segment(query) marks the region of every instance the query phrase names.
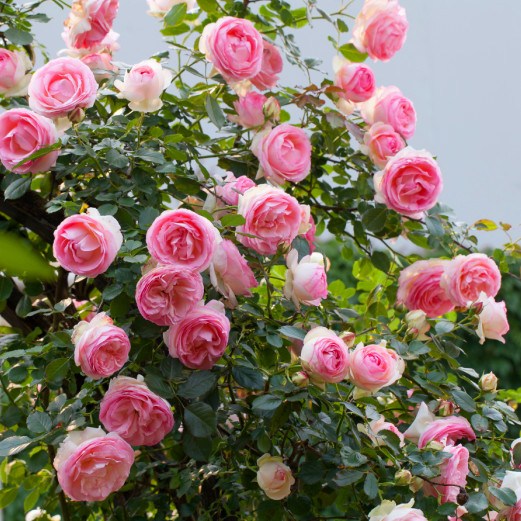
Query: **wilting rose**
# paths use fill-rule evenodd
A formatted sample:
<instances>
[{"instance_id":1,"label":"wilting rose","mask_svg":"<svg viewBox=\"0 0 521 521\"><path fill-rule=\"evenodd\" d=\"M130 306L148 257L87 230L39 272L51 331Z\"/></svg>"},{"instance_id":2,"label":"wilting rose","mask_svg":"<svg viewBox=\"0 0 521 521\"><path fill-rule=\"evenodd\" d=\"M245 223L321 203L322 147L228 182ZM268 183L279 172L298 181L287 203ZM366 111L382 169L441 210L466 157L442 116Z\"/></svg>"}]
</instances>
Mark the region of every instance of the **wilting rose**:
<instances>
[{"instance_id":1,"label":"wilting rose","mask_svg":"<svg viewBox=\"0 0 521 521\"><path fill-rule=\"evenodd\" d=\"M437 203L438 197L443 187L441 172L437 163L429 152L424 150L418 151L408 147L403 149L395 156L389 160L383 171L378 173L374 176L375 196L375 201L383 204L401 214L413 218L420 218Z\"/></svg>"},{"instance_id":2,"label":"wilting rose","mask_svg":"<svg viewBox=\"0 0 521 521\"><path fill-rule=\"evenodd\" d=\"M161 326L167 326L178 322L190 312L204 296L204 287L202 278L198 271L170 265L158 266L144 274L137 284L135 297L137 306L140 313L145 319Z\"/></svg>"},{"instance_id":3,"label":"wilting rose","mask_svg":"<svg viewBox=\"0 0 521 521\"><path fill-rule=\"evenodd\" d=\"M111 381L107 392L100 403L100 421L108 431L117 433L123 439L132 445L140 445L151 446L161 442L166 435L172 430L174 422L173 414L169 403L151 391L140 376L136 379L124 376L119 376Z\"/></svg>"},{"instance_id":4,"label":"wilting rose","mask_svg":"<svg viewBox=\"0 0 521 521\"><path fill-rule=\"evenodd\" d=\"M75 326L72 336L72 340L75 346L74 359L76 365L80 367L83 373L94 379L98 379L110 376L121 369L127 361L131 346L128 336L123 329L114 325L113 320L104 313L99 313L88 322L83 320Z\"/></svg>"},{"instance_id":5,"label":"wilting rose","mask_svg":"<svg viewBox=\"0 0 521 521\"><path fill-rule=\"evenodd\" d=\"M364 144L360 149L367 155L368 155L375 165L383 169L390 158L394 156L406 146L405 142L398 132L397 133L391 125L379 122L376 122L364 133Z\"/></svg>"},{"instance_id":6,"label":"wilting rose","mask_svg":"<svg viewBox=\"0 0 521 521\"><path fill-rule=\"evenodd\" d=\"M265 40L263 40L263 47L262 62L260 72L250 79L254 86L261 90L273 89L276 85L283 67L283 61L280 52L276 46Z\"/></svg>"},{"instance_id":7,"label":"wilting rose","mask_svg":"<svg viewBox=\"0 0 521 521\"><path fill-rule=\"evenodd\" d=\"M65 494L74 501L101 501L122 487L129 475L131 467L134 461L134 453L130 445L115 433L106 434L103 429L87 427L84 431L71 431L60 445L53 463L57 473L58 480Z\"/></svg>"},{"instance_id":8,"label":"wilting rose","mask_svg":"<svg viewBox=\"0 0 521 521\"><path fill-rule=\"evenodd\" d=\"M209 220L190 210L182 209L164 211L156 218L148 230L146 236L147 247L152 257L160 263L173 265L199 271L203 271L210 265L217 243L220 239L218 231Z\"/></svg>"},{"instance_id":9,"label":"wilting rose","mask_svg":"<svg viewBox=\"0 0 521 521\"><path fill-rule=\"evenodd\" d=\"M0 115L0 160L6 169L19 174L44 172L55 166L59 153L57 149L37 158L29 161L19 166L15 166L21 161L41 149L55 144L58 140L58 133L52 120L23 108L9 109Z\"/></svg>"},{"instance_id":10,"label":"wilting rose","mask_svg":"<svg viewBox=\"0 0 521 521\"><path fill-rule=\"evenodd\" d=\"M380 505L369 512L369 521L428 521L421 510L412 508L414 504L414 500L412 500L406 504L401 504L397 505L394 501L384 500Z\"/></svg>"},{"instance_id":11,"label":"wilting rose","mask_svg":"<svg viewBox=\"0 0 521 521\"><path fill-rule=\"evenodd\" d=\"M147 0L149 8L148 14L158 17L162 18L171 10L174 5L178 5L184 3L187 5L187 11L193 11L197 4L196 0Z\"/></svg>"},{"instance_id":12,"label":"wilting rose","mask_svg":"<svg viewBox=\"0 0 521 521\"><path fill-rule=\"evenodd\" d=\"M275 500L281 500L288 496L291 492L291 487L295 482L290 468L284 464L281 457L276 457L265 454L256 461L259 468L257 474L257 481L259 486L270 499Z\"/></svg>"},{"instance_id":13,"label":"wilting rose","mask_svg":"<svg viewBox=\"0 0 521 521\"><path fill-rule=\"evenodd\" d=\"M92 53L81 57L81 61L88 66L95 76L96 81L100 82L111 77L120 70L118 67L112 63L112 56L107 52L100 53Z\"/></svg>"},{"instance_id":14,"label":"wilting rose","mask_svg":"<svg viewBox=\"0 0 521 521\"><path fill-rule=\"evenodd\" d=\"M423 448L429 443L433 441L442 443L444 445L453 444L464 438L470 441L476 440L476 436L470 424L466 418L459 416L450 416L448 417L436 419L427 425L421 433L418 442L418 447Z\"/></svg>"},{"instance_id":15,"label":"wilting rose","mask_svg":"<svg viewBox=\"0 0 521 521\"><path fill-rule=\"evenodd\" d=\"M171 356L180 360L182 364L192 369L208 370L212 368L222 356L227 346L230 329L230 323L225 314L224 305L220 302L213 300L204 305L202 303L191 310L190 314L174 325L164 334L164 340L168 347Z\"/></svg>"},{"instance_id":16,"label":"wilting rose","mask_svg":"<svg viewBox=\"0 0 521 521\"><path fill-rule=\"evenodd\" d=\"M510 329L507 317L507 309L504 301L496 302L493 297L488 297L482 292L479 301L483 307L479 315L479 320L477 333L480 338L480 344L484 343L486 339L493 339L505 343L505 339L503 337Z\"/></svg>"},{"instance_id":17,"label":"wilting rose","mask_svg":"<svg viewBox=\"0 0 521 521\"><path fill-rule=\"evenodd\" d=\"M367 101L374 95L376 88L376 84L373 71L367 65L360 63L353 63L340 57L335 57L333 64L335 74L334 85L343 90L337 92L338 96L348 101L357 103Z\"/></svg>"},{"instance_id":18,"label":"wilting rose","mask_svg":"<svg viewBox=\"0 0 521 521\"><path fill-rule=\"evenodd\" d=\"M218 198L228 205L237 206L239 201L239 195L243 195L248 189L256 186L256 184L253 180L246 176L241 176L237 178L235 176L232 172L228 172L223 184L216 186L216 193Z\"/></svg>"},{"instance_id":19,"label":"wilting rose","mask_svg":"<svg viewBox=\"0 0 521 521\"><path fill-rule=\"evenodd\" d=\"M95 208L89 208L86 213L71 216L65 219L54 232L53 254L63 268L77 275L85 275L89 277L94 277L106 271L115 258L123 242L120 226L113 216L101 216Z\"/></svg>"},{"instance_id":20,"label":"wilting rose","mask_svg":"<svg viewBox=\"0 0 521 521\"><path fill-rule=\"evenodd\" d=\"M27 92L27 87L31 77L25 73L32 68L32 64L27 54L23 51L12 51L4 48L0 48L0 94L5 97L24 96Z\"/></svg>"},{"instance_id":21,"label":"wilting rose","mask_svg":"<svg viewBox=\"0 0 521 521\"><path fill-rule=\"evenodd\" d=\"M237 228L237 238L243 245L252 249L263 255L271 255L275 254L279 245L290 244L298 234L301 221L301 211L298 201L293 197L280 189L265 184L247 190L239 199L238 214L244 217L246 222ZM250 238L243 233L255 236Z\"/></svg>"}]
</instances>

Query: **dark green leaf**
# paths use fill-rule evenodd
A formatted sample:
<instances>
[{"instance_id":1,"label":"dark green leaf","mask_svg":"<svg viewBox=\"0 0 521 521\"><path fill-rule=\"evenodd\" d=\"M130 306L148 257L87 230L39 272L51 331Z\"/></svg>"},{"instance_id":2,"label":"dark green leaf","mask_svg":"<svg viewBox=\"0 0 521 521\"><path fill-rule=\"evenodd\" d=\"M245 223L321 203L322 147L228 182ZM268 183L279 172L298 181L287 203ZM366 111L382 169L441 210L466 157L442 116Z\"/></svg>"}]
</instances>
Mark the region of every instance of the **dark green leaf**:
<instances>
[{"instance_id":1,"label":"dark green leaf","mask_svg":"<svg viewBox=\"0 0 521 521\"><path fill-rule=\"evenodd\" d=\"M278 397L273 395L268 394L257 397L253 402L252 407L254 411L272 411L278 408L282 402L282 399Z\"/></svg>"},{"instance_id":2,"label":"dark green leaf","mask_svg":"<svg viewBox=\"0 0 521 521\"><path fill-rule=\"evenodd\" d=\"M278 329L279 333L287 337L302 340L304 339L306 335L306 331L303 330L299 328L292 326L282 326L282 327Z\"/></svg>"},{"instance_id":3,"label":"dark green leaf","mask_svg":"<svg viewBox=\"0 0 521 521\"><path fill-rule=\"evenodd\" d=\"M364 484L363 488L366 495L371 499L375 498L378 493L378 482L376 477L373 473L369 473L366 478Z\"/></svg>"},{"instance_id":4,"label":"dark green leaf","mask_svg":"<svg viewBox=\"0 0 521 521\"><path fill-rule=\"evenodd\" d=\"M193 436L188 433L183 435L183 448L186 455L193 459L197 461L205 462L209 460L211 454L212 448L212 442L211 438L197 438Z\"/></svg>"},{"instance_id":5,"label":"dark green leaf","mask_svg":"<svg viewBox=\"0 0 521 521\"><path fill-rule=\"evenodd\" d=\"M197 402L189 405L185 410L184 417L185 425L190 433L197 438L205 438L212 435L216 428L216 416L214 410L207 404L203 402Z\"/></svg>"},{"instance_id":6,"label":"dark green leaf","mask_svg":"<svg viewBox=\"0 0 521 521\"><path fill-rule=\"evenodd\" d=\"M48 364L45 370L45 379L50 383L56 384L60 384L65 376L67 375L69 368L69 358L57 358Z\"/></svg>"},{"instance_id":7,"label":"dark green leaf","mask_svg":"<svg viewBox=\"0 0 521 521\"><path fill-rule=\"evenodd\" d=\"M224 114L219 104L211 95L207 95L205 103L207 113L210 119L218 129L222 128L226 121Z\"/></svg>"},{"instance_id":8,"label":"dark green leaf","mask_svg":"<svg viewBox=\"0 0 521 521\"><path fill-rule=\"evenodd\" d=\"M512 489L508 488L501 488L490 486L489 489L490 493L500 500L504 505L508 506L512 506L516 504L517 498L516 493Z\"/></svg>"},{"instance_id":9,"label":"dark green leaf","mask_svg":"<svg viewBox=\"0 0 521 521\"><path fill-rule=\"evenodd\" d=\"M242 387L253 390L260 390L264 389L264 380L262 374L259 370L243 366L233 366L232 373L233 377L238 384Z\"/></svg>"},{"instance_id":10,"label":"dark green leaf","mask_svg":"<svg viewBox=\"0 0 521 521\"><path fill-rule=\"evenodd\" d=\"M362 224L368 231L377 233L381 231L385 226L386 221L388 212L387 208L380 206L381 207L370 208L363 213L362 218Z\"/></svg>"},{"instance_id":11,"label":"dark green leaf","mask_svg":"<svg viewBox=\"0 0 521 521\"><path fill-rule=\"evenodd\" d=\"M13 285L12 281L6 277L4 277L0 276L0 301L6 300L11 294L12 293Z\"/></svg>"},{"instance_id":12,"label":"dark green leaf","mask_svg":"<svg viewBox=\"0 0 521 521\"><path fill-rule=\"evenodd\" d=\"M476 406L473 400L465 391L461 390L453 390L452 394L456 403L465 411L469 412L473 412L476 410Z\"/></svg>"},{"instance_id":13,"label":"dark green leaf","mask_svg":"<svg viewBox=\"0 0 521 521\"><path fill-rule=\"evenodd\" d=\"M5 457L14 455L20 452L29 446L33 441L32 439L26 436L13 436L0 441L0 457Z\"/></svg>"},{"instance_id":14,"label":"dark green leaf","mask_svg":"<svg viewBox=\"0 0 521 521\"><path fill-rule=\"evenodd\" d=\"M209 371L200 371L192 373L187 381L179 387L178 394L182 397L191 400L197 398L202 398L208 394L216 384L217 379L217 375Z\"/></svg>"},{"instance_id":15,"label":"dark green leaf","mask_svg":"<svg viewBox=\"0 0 521 521\"><path fill-rule=\"evenodd\" d=\"M9 184L4 193L4 198L7 200L15 200L23 196L30 188L32 180L30 176L25 177L21 177L15 180Z\"/></svg>"},{"instance_id":16,"label":"dark green leaf","mask_svg":"<svg viewBox=\"0 0 521 521\"><path fill-rule=\"evenodd\" d=\"M473 514L474 513L478 513L482 512L488 508L488 501L486 497L483 493L475 493L471 494L468 500L465 504L465 507L469 513Z\"/></svg>"},{"instance_id":17,"label":"dark green leaf","mask_svg":"<svg viewBox=\"0 0 521 521\"><path fill-rule=\"evenodd\" d=\"M43 412L37 411L28 416L27 421L27 426L30 431L38 434L45 433L50 431L52 427L52 421L49 415Z\"/></svg>"}]
</instances>

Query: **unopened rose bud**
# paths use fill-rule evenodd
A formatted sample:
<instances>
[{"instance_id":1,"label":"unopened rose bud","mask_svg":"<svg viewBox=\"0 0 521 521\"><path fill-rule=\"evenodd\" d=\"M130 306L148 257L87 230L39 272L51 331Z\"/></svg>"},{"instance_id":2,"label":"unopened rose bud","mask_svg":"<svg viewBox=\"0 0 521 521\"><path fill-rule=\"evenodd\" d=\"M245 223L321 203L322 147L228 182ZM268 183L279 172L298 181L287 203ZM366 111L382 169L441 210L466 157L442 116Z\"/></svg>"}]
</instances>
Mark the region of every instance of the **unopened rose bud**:
<instances>
[{"instance_id":1,"label":"unopened rose bud","mask_svg":"<svg viewBox=\"0 0 521 521\"><path fill-rule=\"evenodd\" d=\"M280 113L281 109L279 102L276 97L269 97L263 105L263 112L267 120L278 121L280 117Z\"/></svg>"},{"instance_id":2,"label":"unopened rose bud","mask_svg":"<svg viewBox=\"0 0 521 521\"><path fill-rule=\"evenodd\" d=\"M303 371L298 371L292 378L292 380L293 384L299 387L305 387L308 385L309 381L309 377L307 373Z\"/></svg>"},{"instance_id":3,"label":"unopened rose bud","mask_svg":"<svg viewBox=\"0 0 521 521\"><path fill-rule=\"evenodd\" d=\"M455 413L456 408L455 404L453 402L446 400L441 400L437 411L439 415L444 417L446 416L450 416Z\"/></svg>"},{"instance_id":4,"label":"unopened rose bud","mask_svg":"<svg viewBox=\"0 0 521 521\"><path fill-rule=\"evenodd\" d=\"M486 392L496 392L497 388L498 380L496 376L493 372L485 374L480 378L479 383L481 389Z\"/></svg>"},{"instance_id":5,"label":"unopened rose bud","mask_svg":"<svg viewBox=\"0 0 521 521\"><path fill-rule=\"evenodd\" d=\"M68 117L69 121L73 123L74 124L80 123L85 117L85 113L83 109L78 107L69 113Z\"/></svg>"},{"instance_id":6,"label":"unopened rose bud","mask_svg":"<svg viewBox=\"0 0 521 521\"><path fill-rule=\"evenodd\" d=\"M395 484L399 486L403 486L408 485L412 482L413 477L410 471L405 469L403 469L395 473Z\"/></svg>"},{"instance_id":7,"label":"unopened rose bud","mask_svg":"<svg viewBox=\"0 0 521 521\"><path fill-rule=\"evenodd\" d=\"M422 479L418 477L414 476L416 477L413 477L409 485L409 490L410 488L411 492L415 493L422 489L424 483Z\"/></svg>"},{"instance_id":8,"label":"unopened rose bud","mask_svg":"<svg viewBox=\"0 0 521 521\"><path fill-rule=\"evenodd\" d=\"M353 347L355 343L356 335L355 333L348 331L344 331L339 335L342 341L349 347Z\"/></svg>"},{"instance_id":9,"label":"unopened rose bud","mask_svg":"<svg viewBox=\"0 0 521 521\"><path fill-rule=\"evenodd\" d=\"M427 317L425 312L421 310L412 310L406 314L405 319L407 323L409 329L409 333L415 336L420 337L425 335L430 329L430 325L427 320Z\"/></svg>"}]
</instances>

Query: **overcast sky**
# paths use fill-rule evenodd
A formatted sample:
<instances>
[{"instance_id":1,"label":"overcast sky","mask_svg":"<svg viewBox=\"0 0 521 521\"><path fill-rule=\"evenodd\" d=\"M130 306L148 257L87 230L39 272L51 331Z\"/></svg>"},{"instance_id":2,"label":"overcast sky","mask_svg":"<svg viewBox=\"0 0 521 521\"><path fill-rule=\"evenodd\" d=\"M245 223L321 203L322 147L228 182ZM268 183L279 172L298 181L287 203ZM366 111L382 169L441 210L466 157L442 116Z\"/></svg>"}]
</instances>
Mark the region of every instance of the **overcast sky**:
<instances>
[{"instance_id":1,"label":"overcast sky","mask_svg":"<svg viewBox=\"0 0 521 521\"><path fill-rule=\"evenodd\" d=\"M519 61L521 46L521 0L400 0L406 9L410 25L406 45L390 62L373 64L378 84L383 85L396 85L413 101L418 115L417 131L410 144L416 148L425 148L437 156L444 176L443 202L452 207L459 220L470 222L483 218L507 222L515 226L514 238L521 236L521 176L519 170L521 127L521 99ZM121 48L116 55L117 60L133 64L165 48L159 32L160 23L146 14L146 0L121 0L120 10L114 29L120 33ZM323 59L323 71L330 73L333 48L327 40L328 26L317 24L312 28L295 32L304 56ZM39 28L39 35L52 55L62 48L61 27L67 13L56 8L49 12L54 21ZM480 235L483 244L501 244L507 239L501 232ZM342 4L339 0L319 0L320 7L332 12ZM287 67L282 82L289 85L295 78ZM351 12L355 16L362 4L362 0L355 0ZM301 0L291 0L294 7L304 5Z\"/></svg>"}]
</instances>

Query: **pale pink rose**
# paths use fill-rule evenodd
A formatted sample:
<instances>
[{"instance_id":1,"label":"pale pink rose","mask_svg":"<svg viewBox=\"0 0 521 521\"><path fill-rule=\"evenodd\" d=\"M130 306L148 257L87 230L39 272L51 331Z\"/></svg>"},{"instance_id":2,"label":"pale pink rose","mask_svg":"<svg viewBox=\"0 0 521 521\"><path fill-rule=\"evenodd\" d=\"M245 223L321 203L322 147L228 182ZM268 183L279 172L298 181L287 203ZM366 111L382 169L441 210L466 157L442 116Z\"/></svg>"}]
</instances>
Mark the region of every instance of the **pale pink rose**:
<instances>
[{"instance_id":1,"label":"pale pink rose","mask_svg":"<svg viewBox=\"0 0 521 521\"><path fill-rule=\"evenodd\" d=\"M5 97L22 96L27 93L27 87L31 77L25 73L32 68L32 64L27 54L23 51L12 51L4 48L0 48L0 94Z\"/></svg>"},{"instance_id":2,"label":"pale pink rose","mask_svg":"<svg viewBox=\"0 0 521 521\"><path fill-rule=\"evenodd\" d=\"M406 504L401 504L397 505L395 501L384 500L380 505L369 512L369 521L428 521L421 510L412 508L414 504L414 500L412 500Z\"/></svg>"},{"instance_id":3,"label":"pale pink rose","mask_svg":"<svg viewBox=\"0 0 521 521\"><path fill-rule=\"evenodd\" d=\"M349 361L349 377L351 381L357 388L374 393L384 387L390 386L401 378L405 367L404 362L394 350L387 348L383 345L372 344L368 345L359 344L354 350L350 352Z\"/></svg>"},{"instance_id":4,"label":"pale pink rose","mask_svg":"<svg viewBox=\"0 0 521 521\"><path fill-rule=\"evenodd\" d=\"M216 186L216 193L219 199L221 199L228 205L237 206L239 201L239 195L243 195L248 189L256 186L256 183L248 177L243 175L237 178L235 176L232 172L228 172L223 185Z\"/></svg>"},{"instance_id":5,"label":"pale pink rose","mask_svg":"<svg viewBox=\"0 0 521 521\"><path fill-rule=\"evenodd\" d=\"M295 198L278 188L265 184L247 190L239 199L238 214L243 216L246 222L237 228L237 238L245 246L250 248L263 255L271 255L275 254L279 245L289 245L298 234L301 221L301 212L299 204ZM253 238L242 234L254 235Z\"/></svg>"},{"instance_id":6,"label":"pale pink rose","mask_svg":"<svg viewBox=\"0 0 521 521\"><path fill-rule=\"evenodd\" d=\"M262 63L260 72L250 79L254 86L261 90L273 89L276 85L279 79L279 75L283 68L283 61L279 49L271 43L263 39L263 48Z\"/></svg>"},{"instance_id":7,"label":"pale pink rose","mask_svg":"<svg viewBox=\"0 0 521 521\"><path fill-rule=\"evenodd\" d=\"M430 411L426 403L422 402L419 407L416 415L414 420L407 430L404 433L404 437L418 444L420 438L422 434L436 419L435 415Z\"/></svg>"},{"instance_id":8,"label":"pale pink rose","mask_svg":"<svg viewBox=\"0 0 521 521\"><path fill-rule=\"evenodd\" d=\"M359 424L358 426L358 430L367 434L373 443L377 446L382 446L387 445L385 441L379 433L382 431L389 431L395 434L399 438L400 442L400 446L404 446L404 436L398 429L395 425L391 423L386 421L384 416L382 414L378 420L372 420L369 424L367 428L363 425Z\"/></svg>"},{"instance_id":9,"label":"pale pink rose","mask_svg":"<svg viewBox=\"0 0 521 521\"><path fill-rule=\"evenodd\" d=\"M327 298L328 292L328 288L324 257L319 253L315 253L305 256L299 262L298 257L298 251L294 249L287 254L286 261L288 268L286 272L286 279L284 287L284 294L287 299L292 300L296 307L300 309L300 304L316 306L320 305L321 300Z\"/></svg>"},{"instance_id":10,"label":"pale pink rose","mask_svg":"<svg viewBox=\"0 0 521 521\"><path fill-rule=\"evenodd\" d=\"M492 372L482 375L479 381L479 385L482 390L486 392L496 392L498 384L498 377Z\"/></svg>"},{"instance_id":11,"label":"pale pink rose","mask_svg":"<svg viewBox=\"0 0 521 521\"><path fill-rule=\"evenodd\" d=\"M477 301L482 291L487 297L495 297L500 289L501 283L501 274L496 264L491 258L484 254L480 253L473 253L468 255L459 255L452 260L447 266L442 281L443 287L447 290L448 294L456 306L467 307L471 303Z\"/></svg>"},{"instance_id":12,"label":"pale pink rose","mask_svg":"<svg viewBox=\"0 0 521 521\"><path fill-rule=\"evenodd\" d=\"M162 18L176 5L184 3L187 5L187 11L193 11L197 4L195 0L147 0L149 8L148 14L158 17Z\"/></svg>"},{"instance_id":13,"label":"pale pink rose","mask_svg":"<svg viewBox=\"0 0 521 521\"><path fill-rule=\"evenodd\" d=\"M95 76L96 81L100 82L103 80L110 78L119 71L118 67L112 63L112 56L107 52L103 52L101 53L93 53L80 57L81 61L88 66Z\"/></svg>"},{"instance_id":14,"label":"pale pink rose","mask_svg":"<svg viewBox=\"0 0 521 521\"><path fill-rule=\"evenodd\" d=\"M52 145L58 141L58 133L52 120L23 108L14 108L0 114L0 160L6 169L19 174L44 172L55 166L59 150L52 151L38 158L29 161L17 167L15 165L39 150Z\"/></svg>"},{"instance_id":15,"label":"pale pink rose","mask_svg":"<svg viewBox=\"0 0 521 521\"><path fill-rule=\"evenodd\" d=\"M113 23L118 11L119 4L118 0L75 0L72 5L72 9L65 23L65 29L62 36L68 48L73 49L90 51L97 48L109 33L111 31Z\"/></svg>"},{"instance_id":16,"label":"pale pink rose","mask_svg":"<svg viewBox=\"0 0 521 521\"><path fill-rule=\"evenodd\" d=\"M53 465L57 472L57 478L65 494L74 501L101 501L122 487L129 475L131 467L134 461L134 453L130 445L115 433L106 434L103 429L87 427L84 431L71 431L59 446Z\"/></svg>"},{"instance_id":17,"label":"pale pink rose","mask_svg":"<svg viewBox=\"0 0 521 521\"><path fill-rule=\"evenodd\" d=\"M133 66L130 71L126 71L123 81L117 79L113 84L119 91L118 98L130 101L129 108L138 112L154 112L158 110L164 105L160 97L163 92L171 83L173 76L171 72L166 70L156 60L150 59L141 62Z\"/></svg>"},{"instance_id":18,"label":"pale pink rose","mask_svg":"<svg viewBox=\"0 0 521 521\"><path fill-rule=\"evenodd\" d=\"M179 358L182 364L192 369L208 370L212 368L222 356L227 346L231 324L225 314L224 305L220 302L213 300L205 305L201 303L190 311L188 315L179 322L171 327L164 334L164 339L170 354L174 358Z\"/></svg>"},{"instance_id":19,"label":"pale pink rose","mask_svg":"<svg viewBox=\"0 0 521 521\"><path fill-rule=\"evenodd\" d=\"M265 124L268 119L277 120L280 113L280 106L278 101L275 97L268 98L262 94L253 91L249 91L245 96L241 96L238 100L234 102L234 107L237 115L229 115L227 119L247 129L259 127Z\"/></svg>"},{"instance_id":20,"label":"pale pink rose","mask_svg":"<svg viewBox=\"0 0 521 521\"><path fill-rule=\"evenodd\" d=\"M388 61L401 49L406 39L408 24L405 9L399 5L398 0L365 0L364 6L354 22L352 41L359 51L366 53L374 60Z\"/></svg>"},{"instance_id":21,"label":"pale pink rose","mask_svg":"<svg viewBox=\"0 0 521 521\"><path fill-rule=\"evenodd\" d=\"M466 418L459 416L450 416L436 419L427 425L421 433L418 442L418 448L423 448L432 441L439 442L445 445L453 444L464 438L472 441L477 438L470 424Z\"/></svg>"},{"instance_id":22,"label":"pale pink rose","mask_svg":"<svg viewBox=\"0 0 521 521\"><path fill-rule=\"evenodd\" d=\"M416 113L413 104L408 98L404 97L399 88L395 86L379 87L372 98L360 105L360 111L363 118L369 125L379 122L391 125L403 138L408 139L412 137L414 133L416 124Z\"/></svg>"},{"instance_id":23,"label":"pale pink rose","mask_svg":"<svg viewBox=\"0 0 521 521\"><path fill-rule=\"evenodd\" d=\"M281 124L270 130L259 132L255 137L251 147L253 152L259 160L259 175L263 175L266 179L275 184L281 185L288 181L296 183L304 179L309 175L311 167L311 144L309 138L304 130L289 124Z\"/></svg>"},{"instance_id":24,"label":"pale pink rose","mask_svg":"<svg viewBox=\"0 0 521 521\"><path fill-rule=\"evenodd\" d=\"M171 265L158 266L147 272L138 282L135 297L137 306L141 315L147 320L161 326L167 326L178 322L190 312L204 296L204 287L202 277L197 271Z\"/></svg>"},{"instance_id":25,"label":"pale pink rose","mask_svg":"<svg viewBox=\"0 0 521 521\"><path fill-rule=\"evenodd\" d=\"M419 151L406 147L388 161L383 171L378 173L374 176L375 196L375 201L383 204L401 214L413 218L422 218L425 212L434 206L443 187L441 172L437 163L429 152L423 150Z\"/></svg>"},{"instance_id":26,"label":"pale pink rose","mask_svg":"<svg viewBox=\"0 0 521 521\"><path fill-rule=\"evenodd\" d=\"M52 60L35 72L30 81L28 91L30 108L39 114L54 119L64 117L74 110L92 107L96 99L98 85L92 72L80 59L64 57Z\"/></svg>"},{"instance_id":27,"label":"pale pink rose","mask_svg":"<svg viewBox=\"0 0 521 521\"><path fill-rule=\"evenodd\" d=\"M131 345L128 337L124 330L114 325L113 320L104 313L99 313L89 321L81 321L75 327L72 334L72 341L75 346L74 357L75 364L80 367L83 373L94 379L98 379L110 376L121 369L128 360Z\"/></svg>"},{"instance_id":28,"label":"pale pink rose","mask_svg":"<svg viewBox=\"0 0 521 521\"><path fill-rule=\"evenodd\" d=\"M152 257L160 263L173 265L203 272L210 264L217 244L220 239L219 233L209 220L190 210L182 209L164 211L156 218L148 230L146 236L147 247Z\"/></svg>"},{"instance_id":29,"label":"pale pink rose","mask_svg":"<svg viewBox=\"0 0 521 521\"><path fill-rule=\"evenodd\" d=\"M413 335L420 340L428 340L426 334L430 329L431 326L427 320L427 316L425 312L418 309L410 311L406 314L405 318L408 328L408 332Z\"/></svg>"},{"instance_id":30,"label":"pale pink rose","mask_svg":"<svg viewBox=\"0 0 521 521\"><path fill-rule=\"evenodd\" d=\"M403 305L409 310L421 310L429 317L438 317L453 310L454 306L447 293L440 283L446 267L449 261L440 259L430 259L426 260L417 261L401 271L398 281L397 304Z\"/></svg>"},{"instance_id":31,"label":"pale pink rose","mask_svg":"<svg viewBox=\"0 0 521 521\"><path fill-rule=\"evenodd\" d=\"M309 213L308 221L309 227L307 231L303 235L309 245L310 253L314 252L316 248L315 240L316 236L316 225L313 216Z\"/></svg>"},{"instance_id":32,"label":"pale pink rose","mask_svg":"<svg viewBox=\"0 0 521 521\"><path fill-rule=\"evenodd\" d=\"M295 482L290 468L284 464L281 457L276 457L265 454L256 461L259 468L257 474L257 481L259 486L270 499L275 500L281 500L288 496L291 492L291 487Z\"/></svg>"},{"instance_id":33,"label":"pale pink rose","mask_svg":"<svg viewBox=\"0 0 521 521\"><path fill-rule=\"evenodd\" d=\"M233 83L253 78L260 72L263 58L263 39L259 32L249 20L226 16L213 23L208 24L204 29L200 39L199 47L206 57L228 82Z\"/></svg>"},{"instance_id":34,"label":"pale pink rose","mask_svg":"<svg viewBox=\"0 0 521 521\"><path fill-rule=\"evenodd\" d=\"M480 344L484 343L486 339L498 340L504 344L506 340L502 337L510 330L507 318L507 309L504 301L496 302L493 297L488 297L482 292L478 301L482 304L482 309L479 315L479 323L477 329L477 333L480 338Z\"/></svg>"},{"instance_id":35,"label":"pale pink rose","mask_svg":"<svg viewBox=\"0 0 521 521\"><path fill-rule=\"evenodd\" d=\"M237 303L236 295L248 296L252 296L251 289L257 287L258 283L253 273L246 260L232 241L228 240L224 240L217 245L210 267L210 277L212 284L227 300L228 307L235 307Z\"/></svg>"},{"instance_id":36,"label":"pale pink rose","mask_svg":"<svg viewBox=\"0 0 521 521\"><path fill-rule=\"evenodd\" d=\"M95 208L89 208L86 213L70 216L63 221L54 232L53 254L63 268L77 275L85 275L89 277L94 277L106 271L110 265L114 261L123 241L120 226L116 219L111 216L101 216Z\"/></svg>"},{"instance_id":37,"label":"pale pink rose","mask_svg":"<svg viewBox=\"0 0 521 521\"><path fill-rule=\"evenodd\" d=\"M357 103L367 101L374 95L376 88L376 83L373 71L367 65L360 63L353 63L337 56L333 62L333 66L335 74L334 85L343 90L337 93L339 97L348 101Z\"/></svg>"},{"instance_id":38,"label":"pale pink rose","mask_svg":"<svg viewBox=\"0 0 521 521\"><path fill-rule=\"evenodd\" d=\"M142 377L134 378L119 376L111 381L107 392L101 401L99 417L102 424L109 432L114 432L131 445L140 445L151 446L161 442L164 437L173 429L174 419L170 404L165 400L152 392L144 382Z\"/></svg>"},{"instance_id":39,"label":"pale pink rose","mask_svg":"<svg viewBox=\"0 0 521 521\"><path fill-rule=\"evenodd\" d=\"M379 122L372 125L364 134L364 144L361 148L362 152L369 156L375 165L383 169L390 158L394 156L407 145L399 133L397 133L391 125Z\"/></svg>"},{"instance_id":40,"label":"pale pink rose","mask_svg":"<svg viewBox=\"0 0 521 521\"><path fill-rule=\"evenodd\" d=\"M345 379L349 370L349 354L347 345L332 331L323 327L317 327L308 332L304 340L304 344L300 353L300 357L303 369L308 373L312 381L319 384L324 382L333 383L337 383Z\"/></svg>"}]
</instances>

